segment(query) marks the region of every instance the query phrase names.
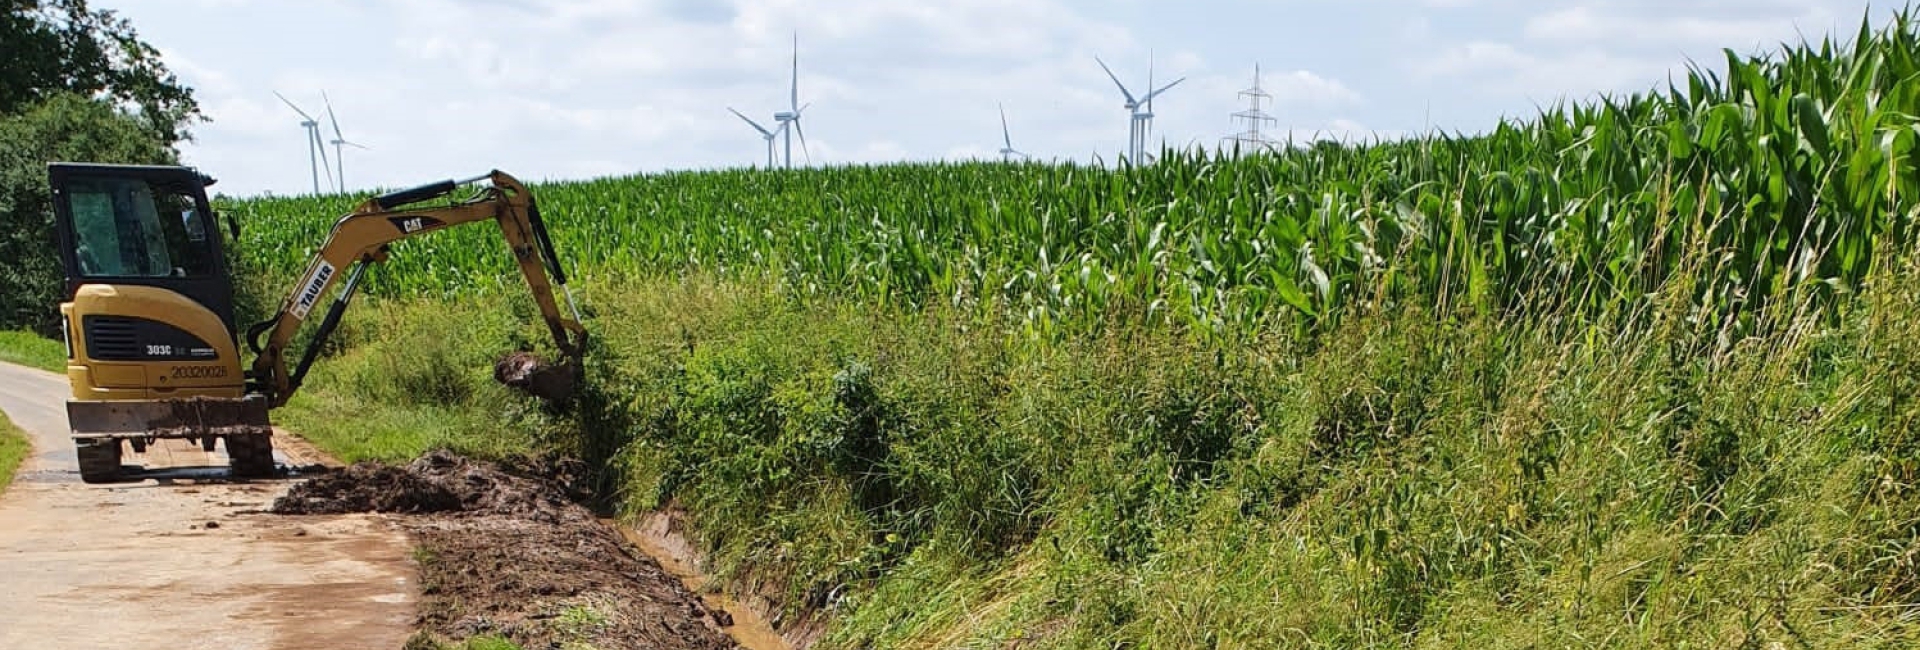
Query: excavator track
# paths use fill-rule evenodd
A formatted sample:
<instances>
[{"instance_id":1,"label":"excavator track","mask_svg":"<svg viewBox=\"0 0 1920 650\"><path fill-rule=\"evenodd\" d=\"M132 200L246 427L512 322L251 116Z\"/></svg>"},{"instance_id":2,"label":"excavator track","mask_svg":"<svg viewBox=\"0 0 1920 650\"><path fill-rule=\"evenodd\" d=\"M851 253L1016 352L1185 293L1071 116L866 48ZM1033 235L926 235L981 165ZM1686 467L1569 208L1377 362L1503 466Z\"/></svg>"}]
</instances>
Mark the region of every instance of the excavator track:
<instances>
[{"instance_id":1,"label":"excavator track","mask_svg":"<svg viewBox=\"0 0 1920 650\"><path fill-rule=\"evenodd\" d=\"M80 474L83 482L94 484L115 482L122 477L122 442L117 439L86 439L76 440L76 452Z\"/></svg>"},{"instance_id":2,"label":"excavator track","mask_svg":"<svg viewBox=\"0 0 1920 650\"><path fill-rule=\"evenodd\" d=\"M272 449L271 432L266 433L248 433L227 435L225 439L232 475L237 478L264 478L273 476L276 471Z\"/></svg>"}]
</instances>

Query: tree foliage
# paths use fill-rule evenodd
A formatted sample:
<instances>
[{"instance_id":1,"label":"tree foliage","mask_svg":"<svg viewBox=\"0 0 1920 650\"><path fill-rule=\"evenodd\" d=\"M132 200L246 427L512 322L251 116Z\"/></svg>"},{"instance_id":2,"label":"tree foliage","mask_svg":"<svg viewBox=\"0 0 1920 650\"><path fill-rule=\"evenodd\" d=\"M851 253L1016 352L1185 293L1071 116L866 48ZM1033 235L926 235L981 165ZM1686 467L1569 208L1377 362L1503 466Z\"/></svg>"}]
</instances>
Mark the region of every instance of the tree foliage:
<instances>
[{"instance_id":1,"label":"tree foliage","mask_svg":"<svg viewBox=\"0 0 1920 650\"><path fill-rule=\"evenodd\" d=\"M0 114L16 114L58 93L70 93L102 98L132 108L144 126L168 144L187 138L188 125L204 119L190 88L180 82L161 60L159 50L139 38L131 23L109 10L92 10L85 0L0 0L0 91Z\"/></svg>"},{"instance_id":2,"label":"tree foliage","mask_svg":"<svg viewBox=\"0 0 1920 650\"><path fill-rule=\"evenodd\" d=\"M172 147L152 135L143 119L121 111L104 100L66 93L51 96L18 115L0 117L0 330L24 327L48 333L57 332L62 275L56 251L46 163L61 160L135 164L174 164L177 159Z\"/></svg>"},{"instance_id":3,"label":"tree foliage","mask_svg":"<svg viewBox=\"0 0 1920 650\"><path fill-rule=\"evenodd\" d=\"M165 66L157 49L139 38L131 23L107 10L93 10L85 0L0 0L0 329L31 328L50 335L57 332L62 289L45 164L56 161L140 164L173 164L178 159L173 145L188 137L187 126L204 119L190 89Z\"/></svg>"}]
</instances>

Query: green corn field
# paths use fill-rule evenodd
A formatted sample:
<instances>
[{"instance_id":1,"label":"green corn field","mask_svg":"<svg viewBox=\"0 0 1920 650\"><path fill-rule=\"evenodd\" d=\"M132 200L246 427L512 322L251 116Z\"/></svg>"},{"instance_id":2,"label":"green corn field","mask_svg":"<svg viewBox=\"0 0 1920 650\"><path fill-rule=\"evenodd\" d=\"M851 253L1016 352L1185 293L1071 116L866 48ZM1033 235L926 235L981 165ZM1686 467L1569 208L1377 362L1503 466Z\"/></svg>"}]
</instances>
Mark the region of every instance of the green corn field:
<instances>
[{"instance_id":1,"label":"green corn field","mask_svg":"<svg viewBox=\"0 0 1920 650\"><path fill-rule=\"evenodd\" d=\"M1918 178L1912 160L1920 111L1920 36L1908 12L1880 31L1863 27L1853 43L1805 44L1756 58L1727 51L1723 70L1701 64L1682 82L1654 92L1562 106L1486 134L1351 144L1314 143L1258 156L1174 150L1150 167L968 163L674 173L543 184L536 189L565 257L578 274L670 274L693 268L725 276L766 275L797 293L841 295L911 305L940 301L990 308L1032 323L1053 324L1139 318L1210 328L1317 322L1359 302L1408 300L1494 310L1541 304L1606 305L1635 299L1679 273L1694 274L1703 308L1730 315L1789 293L1815 298L1847 292L1870 271L1876 245L1906 241ZM495 233L470 228L403 244L371 285L375 294L434 293L516 280ZM229 205L247 226L246 256L268 271L297 270L327 227L355 198L245 200Z\"/></svg>"}]
</instances>

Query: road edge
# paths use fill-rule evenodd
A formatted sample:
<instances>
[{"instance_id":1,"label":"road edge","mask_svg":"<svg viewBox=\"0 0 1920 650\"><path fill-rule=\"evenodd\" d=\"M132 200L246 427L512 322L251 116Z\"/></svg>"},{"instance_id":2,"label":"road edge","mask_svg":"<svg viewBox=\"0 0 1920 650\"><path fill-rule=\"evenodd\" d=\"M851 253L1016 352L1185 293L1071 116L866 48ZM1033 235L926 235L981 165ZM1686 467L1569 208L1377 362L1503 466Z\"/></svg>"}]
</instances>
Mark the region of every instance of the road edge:
<instances>
[{"instance_id":1,"label":"road edge","mask_svg":"<svg viewBox=\"0 0 1920 650\"><path fill-rule=\"evenodd\" d=\"M6 480L0 482L0 499L4 499L12 492L9 488L21 469L25 468L28 460L43 452L35 442L35 437L13 421L12 416L6 413L4 408L0 408L0 416L5 416L4 424L0 424L0 435L8 435L9 431L24 443L25 451L6 472ZM65 379L61 375L37 367L6 361L0 361L0 365L4 365L25 370L31 373L42 373L54 378Z\"/></svg>"},{"instance_id":2,"label":"road edge","mask_svg":"<svg viewBox=\"0 0 1920 650\"><path fill-rule=\"evenodd\" d=\"M26 459L33 455L35 448L30 437L7 417L4 411L0 411L0 446L7 445L9 440L19 439L22 450L19 456L11 458L0 458L0 498L4 498L9 491L12 481L18 475L18 471L24 464Z\"/></svg>"}]
</instances>

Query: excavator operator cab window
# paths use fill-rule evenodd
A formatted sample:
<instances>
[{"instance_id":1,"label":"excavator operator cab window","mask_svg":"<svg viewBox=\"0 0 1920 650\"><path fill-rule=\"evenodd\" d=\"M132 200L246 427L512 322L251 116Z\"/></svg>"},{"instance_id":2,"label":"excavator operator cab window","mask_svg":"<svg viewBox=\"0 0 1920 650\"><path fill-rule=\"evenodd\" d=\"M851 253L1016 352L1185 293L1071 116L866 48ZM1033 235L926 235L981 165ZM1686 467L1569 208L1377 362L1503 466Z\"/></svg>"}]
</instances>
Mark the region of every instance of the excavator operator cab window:
<instances>
[{"instance_id":1,"label":"excavator operator cab window","mask_svg":"<svg viewBox=\"0 0 1920 650\"><path fill-rule=\"evenodd\" d=\"M218 274L217 253L210 231L211 223L193 196L159 189L143 180L120 178L75 179L66 186L80 276L90 278L194 278Z\"/></svg>"}]
</instances>

